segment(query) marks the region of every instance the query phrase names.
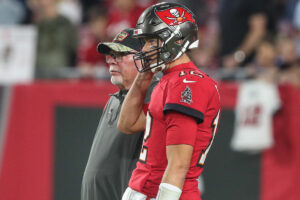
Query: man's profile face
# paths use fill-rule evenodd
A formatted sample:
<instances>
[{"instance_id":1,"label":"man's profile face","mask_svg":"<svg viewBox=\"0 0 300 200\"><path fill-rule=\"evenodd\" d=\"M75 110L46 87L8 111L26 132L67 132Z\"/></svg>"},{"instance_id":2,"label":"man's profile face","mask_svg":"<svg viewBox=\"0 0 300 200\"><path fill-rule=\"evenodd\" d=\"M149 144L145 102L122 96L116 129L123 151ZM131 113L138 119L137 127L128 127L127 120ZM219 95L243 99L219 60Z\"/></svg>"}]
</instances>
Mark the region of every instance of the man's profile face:
<instances>
[{"instance_id":1,"label":"man's profile face","mask_svg":"<svg viewBox=\"0 0 300 200\"><path fill-rule=\"evenodd\" d=\"M125 89L128 90L133 82L137 73L133 58L133 54L128 54L126 55L122 54L118 54L118 52L113 52L113 51L106 55L106 61L109 65L109 70L111 77L111 83L117 86L121 89Z\"/></svg>"},{"instance_id":2,"label":"man's profile face","mask_svg":"<svg viewBox=\"0 0 300 200\"><path fill-rule=\"evenodd\" d=\"M162 44L161 40L160 40L156 38L146 38L145 40L145 44L142 50L144 52L148 52L150 53L146 53L147 59L148 64L152 64L157 62L157 60L158 54L157 54L159 50L155 50L158 49L161 45Z\"/></svg>"}]
</instances>

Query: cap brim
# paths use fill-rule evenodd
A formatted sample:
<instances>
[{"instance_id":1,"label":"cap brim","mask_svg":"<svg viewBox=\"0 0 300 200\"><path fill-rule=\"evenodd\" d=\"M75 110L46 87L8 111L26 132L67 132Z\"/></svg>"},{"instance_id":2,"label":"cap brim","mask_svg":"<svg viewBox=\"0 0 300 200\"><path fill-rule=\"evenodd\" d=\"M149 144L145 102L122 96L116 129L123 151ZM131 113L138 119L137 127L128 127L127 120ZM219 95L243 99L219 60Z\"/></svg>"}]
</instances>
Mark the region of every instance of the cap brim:
<instances>
[{"instance_id":1,"label":"cap brim","mask_svg":"<svg viewBox=\"0 0 300 200\"><path fill-rule=\"evenodd\" d=\"M107 42L103 42L105 43L100 43L97 48L98 52L102 54L106 54L110 52L112 50L118 52L126 52L133 51L133 49L124 45L123 45L119 43Z\"/></svg>"}]
</instances>

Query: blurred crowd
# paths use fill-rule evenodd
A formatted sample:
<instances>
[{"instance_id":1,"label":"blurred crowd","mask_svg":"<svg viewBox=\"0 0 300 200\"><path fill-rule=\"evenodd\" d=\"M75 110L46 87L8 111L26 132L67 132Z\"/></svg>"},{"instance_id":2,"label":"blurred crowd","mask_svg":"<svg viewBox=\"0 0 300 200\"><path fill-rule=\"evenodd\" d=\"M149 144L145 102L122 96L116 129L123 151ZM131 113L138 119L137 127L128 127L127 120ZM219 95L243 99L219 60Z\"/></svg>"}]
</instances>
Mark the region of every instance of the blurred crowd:
<instances>
[{"instance_id":1,"label":"blurred crowd","mask_svg":"<svg viewBox=\"0 0 300 200\"><path fill-rule=\"evenodd\" d=\"M176 0L192 10L196 15L199 28L199 47L190 53L191 59L204 71L218 80L229 81L236 81L257 78L263 79L269 82L284 83L289 83L300 87L300 0ZM0 0L0 25L34 25L37 29L38 34L36 51L35 74L36 79L55 78L61 77L68 78L79 78L98 79L109 77L105 58L97 53L96 48L99 42L112 40L115 34L126 27L134 27L139 16L146 7L160 0Z\"/></svg>"}]
</instances>

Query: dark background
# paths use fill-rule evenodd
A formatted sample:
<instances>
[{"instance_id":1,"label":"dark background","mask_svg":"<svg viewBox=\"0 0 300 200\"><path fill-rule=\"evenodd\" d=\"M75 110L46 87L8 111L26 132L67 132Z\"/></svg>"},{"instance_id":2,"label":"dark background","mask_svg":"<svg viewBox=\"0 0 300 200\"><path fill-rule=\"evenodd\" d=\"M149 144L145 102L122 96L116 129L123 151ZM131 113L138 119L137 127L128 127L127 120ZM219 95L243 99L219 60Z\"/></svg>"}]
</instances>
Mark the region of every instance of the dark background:
<instances>
[{"instance_id":1,"label":"dark background","mask_svg":"<svg viewBox=\"0 0 300 200\"><path fill-rule=\"evenodd\" d=\"M203 195L203 199L208 200L230 199L237 200L259 200L259 187L260 155L249 155L232 151L229 146L233 131L234 115L233 111L229 110L223 110L221 117L220 126L213 145L206 160L205 167L203 175L205 187ZM65 107L60 106L56 108L55 148L55 200L64 200L69 199L76 200L80 200L81 181L94 135L103 109L95 108Z\"/></svg>"}]
</instances>

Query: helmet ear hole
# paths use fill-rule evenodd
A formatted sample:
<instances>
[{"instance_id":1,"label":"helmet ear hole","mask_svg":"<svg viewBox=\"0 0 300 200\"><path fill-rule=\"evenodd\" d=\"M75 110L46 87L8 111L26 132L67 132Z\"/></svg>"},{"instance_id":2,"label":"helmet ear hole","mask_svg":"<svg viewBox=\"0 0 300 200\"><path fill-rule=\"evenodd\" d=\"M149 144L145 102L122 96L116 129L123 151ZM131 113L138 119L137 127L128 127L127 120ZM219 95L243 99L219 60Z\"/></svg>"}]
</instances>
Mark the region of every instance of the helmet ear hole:
<instances>
[{"instance_id":1,"label":"helmet ear hole","mask_svg":"<svg viewBox=\"0 0 300 200\"><path fill-rule=\"evenodd\" d=\"M171 56L170 52L164 52L163 54L162 52L160 57L163 61L167 62L170 61L170 56Z\"/></svg>"}]
</instances>

